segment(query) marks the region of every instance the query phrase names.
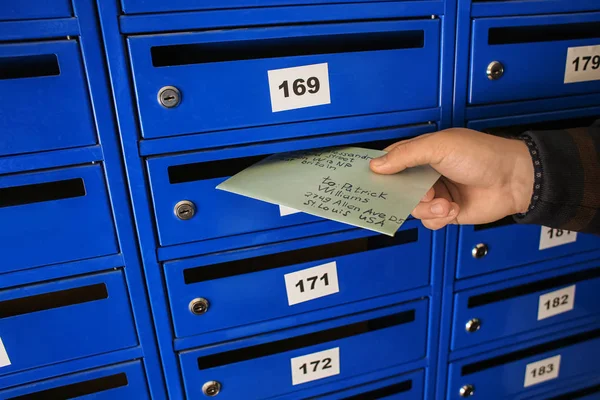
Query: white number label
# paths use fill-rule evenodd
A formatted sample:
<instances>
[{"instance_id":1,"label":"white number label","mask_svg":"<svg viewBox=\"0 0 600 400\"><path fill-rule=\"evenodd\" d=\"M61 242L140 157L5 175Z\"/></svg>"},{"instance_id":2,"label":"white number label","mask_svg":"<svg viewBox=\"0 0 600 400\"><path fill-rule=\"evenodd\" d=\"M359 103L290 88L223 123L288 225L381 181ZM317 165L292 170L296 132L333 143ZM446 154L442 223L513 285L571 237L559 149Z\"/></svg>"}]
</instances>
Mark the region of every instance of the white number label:
<instances>
[{"instance_id":1,"label":"white number label","mask_svg":"<svg viewBox=\"0 0 600 400\"><path fill-rule=\"evenodd\" d=\"M290 306L339 292L337 269L336 261L314 267L309 268L284 275L286 289L288 300Z\"/></svg>"},{"instance_id":2,"label":"white number label","mask_svg":"<svg viewBox=\"0 0 600 400\"><path fill-rule=\"evenodd\" d=\"M561 356L557 355L546 359L531 363L526 366L526 370L524 382L524 387L527 387L557 378L559 375Z\"/></svg>"},{"instance_id":3,"label":"white number label","mask_svg":"<svg viewBox=\"0 0 600 400\"><path fill-rule=\"evenodd\" d=\"M600 80L600 45L591 46L573 47L568 48L564 83L571 83Z\"/></svg>"},{"instance_id":4,"label":"white number label","mask_svg":"<svg viewBox=\"0 0 600 400\"><path fill-rule=\"evenodd\" d=\"M538 318L536 319L540 320L566 312L570 311L574 308L575 296L575 292L576 284L568 287L539 296Z\"/></svg>"},{"instance_id":5,"label":"white number label","mask_svg":"<svg viewBox=\"0 0 600 400\"><path fill-rule=\"evenodd\" d=\"M280 216L284 216L300 213L301 211L290 207L282 206L284 205L279 205L279 210Z\"/></svg>"},{"instance_id":6,"label":"white number label","mask_svg":"<svg viewBox=\"0 0 600 400\"><path fill-rule=\"evenodd\" d=\"M268 71L268 77L272 112L276 112L322 105L331 104L329 83L328 64L324 63L297 67L287 68Z\"/></svg>"},{"instance_id":7,"label":"white number label","mask_svg":"<svg viewBox=\"0 0 600 400\"><path fill-rule=\"evenodd\" d=\"M0 339L0 368L3 367L11 365L11 363L4 345L1 338Z\"/></svg>"},{"instance_id":8,"label":"white number label","mask_svg":"<svg viewBox=\"0 0 600 400\"><path fill-rule=\"evenodd\" d=\"M291 361L292 383L296 385L340 374L340 362L339 347L338 347L290 359Z\"/></svg>"},{"instance_id":9,"label":"white number label","mask_svg":"<svg viewBox=\"0 0 600 400\"><path fill-rule=\"evenodd\" d=\"M575 242L577 238L577 233L571 231L565 230L546 227L542 226L541 229L540 241L539 246L539 250L542 250L566 244Z\"/></svg>"}]
</instances>

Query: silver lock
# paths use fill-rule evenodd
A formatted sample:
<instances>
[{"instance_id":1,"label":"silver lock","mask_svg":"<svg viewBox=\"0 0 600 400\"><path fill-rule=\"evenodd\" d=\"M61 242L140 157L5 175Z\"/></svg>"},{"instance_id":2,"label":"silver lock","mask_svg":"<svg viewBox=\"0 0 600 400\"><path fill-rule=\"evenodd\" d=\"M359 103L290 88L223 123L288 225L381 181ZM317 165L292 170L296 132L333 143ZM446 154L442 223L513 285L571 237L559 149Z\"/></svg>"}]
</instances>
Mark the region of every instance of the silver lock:
<instances>
[{"instance_id":1,"label":"silver lock","mask_svg":"<svg viewBox=\"0 0 600 400\"><path fill-rule=\"evenodd\" d=\"M208 381L202 386L202 390L203 394L209 397L213 397L219 394L219 393L221 389L221 384L217 381Z\"/></svg>"},{"instance_id":2,"label":"silver lock","mask_svg":"<svg viewBox=\"0 0 600 400\"><path fill-rule=\"evenodd\" d=\"M207 312L209 308L210 304L208 300L204 298L197 298L192 300L189 304L189 311L196 315L201 315Z\"/></svg>"},{"instance_id":3,"label":"silver lock","mask_svg":"<svg viewBox=\"0 0 600 400\"><path fill-rule=\"evenodd\" d=\"M470 397L474 395L475 390L474 386L470 384L466 384L461 387L459 393L461 397Z\"/></svg>"},{"instance_id":4,"label":"silver lock","mask_svg":"<svg viewBox=\"0 0 600 400\"><path fill-rule=\"evenodd\" d=\"M160 89L157 97L159 102L163 107L168 108L172 108L176 107L180 104L181 100L181 94L179 90L175 87L171 86L165 86Z\"/></svg>"},{"instance_id":5,"label":"silver lock","mask_svg":"<svg viewBox=\"0 0 600 400\"><path fill-rule=\"evenodd\" d=\"M195 214L196 208L193 202L186 200L182 200L177 203L174 208L174 213L179 219L184 220L188 220L192 218Z\"/></svg>"},{"instance_id":6,"label":"silver lock","mask_svg":"<svg viewBox=\"0 0 600 400\"><path fill-rule=\"evenodd\" d=\"M465 330L470 333L471 333L475 332L479 330L481 326L481 321L477 318L471 318L465 325Z\"/></svg>"},{"instance_id":7,"label":"silver lock","mask_svg":"<svg viewBox=\"0 0 600 400\"><path fill-rule=\"evenodd\" d=\"M477 259L479 259L485 257L488 253L488 247L486 244L480 243L475 246L472 250L472 256Z\"/></svg>"},{"instance_id":8,"label":"silver lock","mask_svg":"<svg viewBox=\"0 0 600 400\"><path fill-rule=\"evenodd\" d=\"M488 66L486 72L488 79L493 80L497 80L501 78L503 76L504 72L504 67L502 63L497 61L492 61Z\"/></svg>"}]
</instances>

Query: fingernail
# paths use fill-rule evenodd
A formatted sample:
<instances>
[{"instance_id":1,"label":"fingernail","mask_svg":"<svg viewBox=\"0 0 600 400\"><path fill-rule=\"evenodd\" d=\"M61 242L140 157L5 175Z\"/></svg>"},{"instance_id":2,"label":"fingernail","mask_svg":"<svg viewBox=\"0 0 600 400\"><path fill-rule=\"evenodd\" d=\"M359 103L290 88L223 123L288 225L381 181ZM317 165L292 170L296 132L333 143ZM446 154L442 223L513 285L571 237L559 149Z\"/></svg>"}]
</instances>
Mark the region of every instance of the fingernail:
<instances>
[{"instance_id":1,"label":"fingernail","mask_svg":"<svg viewBox=\"0 0 600 400\"><path fill-rule=\"evenodd\" d=\"M371 162L372 166L377 167L379 167L383 165L387 162L387 156L385 155L378 158L372 159Z\"/></svg>"},{"instance_id":2,"label":"fingernail","mask_svg":"<svg viewBox=\"0 0 600 400\"><path fill-rule=\"evenodd\" d=\"M453 207L452 207L449 212L448 215L450 216L454 216L456 213L456 209Z\"/></svg>"},{"instance_id":3,"label":"fingernail","mask_svg":"<svg viewBox=\"0 0 600 400\"><path fill-rule=\"evenodd\" d=\"M431 212L436 215L442 215L444 211L444 209L442 205L440 204L435 204L431 206Z\"/></svg>"}]
</instances>

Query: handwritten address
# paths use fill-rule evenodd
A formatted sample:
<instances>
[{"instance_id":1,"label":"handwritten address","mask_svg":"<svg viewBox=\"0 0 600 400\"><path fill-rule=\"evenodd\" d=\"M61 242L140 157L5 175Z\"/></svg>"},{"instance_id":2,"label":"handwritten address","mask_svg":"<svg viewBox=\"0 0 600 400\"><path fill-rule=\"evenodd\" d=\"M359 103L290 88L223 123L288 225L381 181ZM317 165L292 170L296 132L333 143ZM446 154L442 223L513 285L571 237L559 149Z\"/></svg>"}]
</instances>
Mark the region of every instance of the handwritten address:
<instances>
[{"instance_id":1,"label":"handwritten address","mask_svg":"<svg viewBox=\"0 0 600 400\"><path fill-rule=\"evenodd\" d=\"M371 225L383 227L386 221L397 224L399 226L405 222L405 220L395 215L389 215L376 209L369 203L372 199L387 200L388 193L381 191L373 191L363 187L346 182L340 184L333 180L329 175L322 178L315 191L307 191L304 195L305 201L302 205L346 217L352 215L358 216L359 220L363 221Z\"/></svg>"}]
</instances>

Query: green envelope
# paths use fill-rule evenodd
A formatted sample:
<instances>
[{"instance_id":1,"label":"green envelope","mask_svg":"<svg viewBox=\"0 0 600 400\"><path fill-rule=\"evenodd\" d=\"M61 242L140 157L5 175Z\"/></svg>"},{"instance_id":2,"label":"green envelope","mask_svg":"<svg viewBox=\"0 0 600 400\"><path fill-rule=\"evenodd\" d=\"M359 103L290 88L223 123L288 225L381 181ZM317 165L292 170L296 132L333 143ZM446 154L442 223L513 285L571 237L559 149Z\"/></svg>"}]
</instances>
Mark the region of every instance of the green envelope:
<instances>
[{"instance_id":1,"label":"green envelope","mask_svg":"<svg viewBox=\"0 0 600 400\"><path fill-rule=\"evenodd\" d=\"M273 155L244 170L220 184L215 188L294 209L313 215L393 236L420 200L439 178L440 174L429 166L414 167L393 175L380 175L370 171L369 160L386 154L382 151L353 147L332 148L282 153Z\"/></svg>"}]
</instances>

